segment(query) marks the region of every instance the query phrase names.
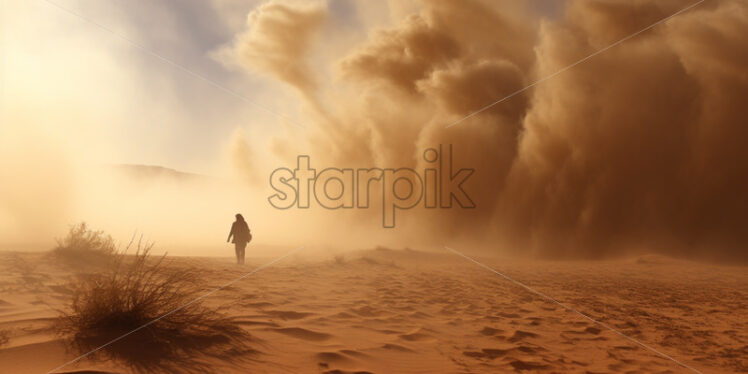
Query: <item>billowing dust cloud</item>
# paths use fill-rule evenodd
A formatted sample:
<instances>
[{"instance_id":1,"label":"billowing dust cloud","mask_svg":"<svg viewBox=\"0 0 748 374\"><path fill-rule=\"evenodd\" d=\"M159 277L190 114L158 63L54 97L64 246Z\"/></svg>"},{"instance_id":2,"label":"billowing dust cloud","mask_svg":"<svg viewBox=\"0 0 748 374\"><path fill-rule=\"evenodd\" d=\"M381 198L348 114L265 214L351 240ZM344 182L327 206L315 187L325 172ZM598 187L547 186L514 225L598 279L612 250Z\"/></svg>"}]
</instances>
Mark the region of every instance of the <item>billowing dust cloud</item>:
<instances>
[{"instance_id":1,"label":"billowing dust cloud","mask_svg":"<svg viewBox=\"0 0 748 374\"><path fill-rule=\"evenodd\" d=\"M338 78L328 85L312 85L320 80L307 68L303 45L281 43L303 26L306 35L321 27L319 10L292 10L276 3L255 14L254 26L232 46L252 72L268 75L300 89L314 111L307 145L318 167L423 167L422 150L442 144L453 144L456 164L477 169L465 188L478 205L474 210L405 211L399 233L435 245L462 240L492 251L513 251L560 257L601 257L632 251L656 251L673 254L746 259L748 204L748 129L744 124L748 114L748 53L739 40L748 32L748 4L736 1L708 1L567 71L450 128L445 126L689 5L688 1L568 1L559 17L541 17L514 1L475 1L421 1L419 11L373 33L344 56L327 62ZM265 46L290 45L286 48L274 48L271 56L252 56L242 51L256 44L251 30L263 33Z\"/></svg>"},{"instance_id":2,"label":"billowing dust cloud","mask_svg":"<svg viewBox=\"0 0 748 374\"><path fill-rule=\"evenodd\" d=\"M126 240L135 228L180 254L204 254L225 238L233 214L240 210L250 222L256 244L337 246L356 249L378 245L437 249L446 244L462 250L558 257L600 258L639 252L656 252L684 256L748 260L748 161L748 105L748 52L740 36L748 33L748 2L709 0L588 60L448 128L450 124L690 5L686 0L569 0L549 11L542 1L489 0L373 2L355 0L343 2L268 1L249 12L246 23L206 51L228 67L241 67L224 73L251 78L247 96L283 114L290 108L302 128L248 111L246 103L214 94L199 96L208 87L165 69L86 80L77 55L56 63L81 68L75 83L64 81L68 69L54 76L57 80L14 78L8 87L42 87L3 97L8 104L0 139L0 244L36 240L47 243L64 232L64 226L83 219ZM477 206L473 209L417 209L398 211L397 228L383 230L381 209L324 210L320 208L277 210L268 205L268 177L274 167L295 167L297 155L308 154L314 168L426 168L423 150L452 144L454 166L476 169L463 187ZM147 176L89 176L88 164L148 164L159 147L150 137L118 140L129 126L149 127L156 138L186 144L179 154L188 158L204 138L225 137L226 168L234 168L233 180L217 169L212 179L144 167L132 169ZM50 91L50 87L68 87L57 81L86 88L80 102L92 101L88 110L60 116L39 108L70 107L68 91ZM193 84L198 103L185 102L185 97L166 97L171 78ZM118 53L92 59L108 73L126 66ZM33 116L47 116L39 134L16 135ZM37 100L37 106L19 107L12 100ZM207 107L205 118L196 118L189 109ZM252 122L232 132L216 124L240 124ZM121 128L103 127L114 119L123 123ZM64 49L90 52L90 45ZM82 38L66 38L56 45L62 46ZM147 86L163 79L163 90ZM38 93L53 92L43 101ZM19 59L16 66L33 66ZM114 144L128 151L117 154Z\"/></svg>"}]
</instances>

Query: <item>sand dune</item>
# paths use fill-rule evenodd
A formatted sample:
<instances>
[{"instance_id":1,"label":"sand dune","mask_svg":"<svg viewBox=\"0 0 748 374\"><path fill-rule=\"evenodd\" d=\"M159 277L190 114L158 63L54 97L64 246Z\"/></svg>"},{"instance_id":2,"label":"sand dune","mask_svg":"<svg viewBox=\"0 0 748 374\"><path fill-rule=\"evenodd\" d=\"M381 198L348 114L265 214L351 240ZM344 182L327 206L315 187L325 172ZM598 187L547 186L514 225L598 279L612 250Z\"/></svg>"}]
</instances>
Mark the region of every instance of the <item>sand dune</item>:
<instances>
[{"instance_id":1,"label":"sand dune","mask_svg":"<svg viewBox=\"0 0 748 374\"><path fill-rule=\"evenodd\" d=\"M348 253L344 258L318 260L295 258L273 265L209 297L205 303L235 317L235 322L253 336L253 351L234 354L242 359L229 362L207 357L185 357L168 369L161 365L153 370L180 372L199 362L215 372L300 373L487 373L504 372L667 373L688 372L684 368L616 334L453 254L383 249ZM748 372L748 274L743 267L706 265L657 257L643 257L631 260L610 262L528 262L481 259L492 267L702 372ZM73 272L42 254L0 253L0 331L5 331L9 339L0 349L0 370L4 373L44 373L78 356L49 327L70 296L66 285ZM168 266L203 266L205 291L222 284L264 263L259 257L242 267L234 266L229 259L176 258ZM59 370L68 373L122 373L132 371L124 362L85 359Z\"/></svg>"}]
</instances>

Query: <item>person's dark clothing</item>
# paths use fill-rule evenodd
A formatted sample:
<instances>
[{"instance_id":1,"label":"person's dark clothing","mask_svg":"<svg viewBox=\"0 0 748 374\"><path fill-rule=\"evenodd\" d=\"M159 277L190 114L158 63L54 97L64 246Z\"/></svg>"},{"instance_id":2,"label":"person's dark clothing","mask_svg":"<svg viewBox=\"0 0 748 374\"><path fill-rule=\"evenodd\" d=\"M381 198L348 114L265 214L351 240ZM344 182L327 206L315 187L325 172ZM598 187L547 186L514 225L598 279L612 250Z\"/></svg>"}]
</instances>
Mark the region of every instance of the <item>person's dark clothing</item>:
<instances>
[{"instance_id":1,"label":"person's dark clothing","mask_svg":"<svg viewBox=\"0 0 748 374\"><path fill-rule=\"evenodd\" d=\"M230 241L235 244L235 250L238 264L244 264L245 252L246 247L247 243L251 240L251 234L246 221L238 221L233 222L229 236Z\"/></svg>"},{"instance_id":2,"label":"person's dark clothing","mask_svg":"<svg viewBox=\"0 0 748 374\"><path fill-rule=\"evenodd\" d=\"M238 244L239 243L246 243L250 241L250 231L246 222L247 221L237 221L233 222L229 236L230 238L233 237L232 243Z\"/></svg>"},{"instance_id":3,"label":"person's dark clothing","mask_svg":"<svg viewBox=\"0 0 748 374\"><path fill-rule=\"evenodd\" d=\"M235 243L235 251L237 259L237 264L244 264L245 252L246 247L247 243L245 242L243 243Z\"/></svg>"}]
</instances>

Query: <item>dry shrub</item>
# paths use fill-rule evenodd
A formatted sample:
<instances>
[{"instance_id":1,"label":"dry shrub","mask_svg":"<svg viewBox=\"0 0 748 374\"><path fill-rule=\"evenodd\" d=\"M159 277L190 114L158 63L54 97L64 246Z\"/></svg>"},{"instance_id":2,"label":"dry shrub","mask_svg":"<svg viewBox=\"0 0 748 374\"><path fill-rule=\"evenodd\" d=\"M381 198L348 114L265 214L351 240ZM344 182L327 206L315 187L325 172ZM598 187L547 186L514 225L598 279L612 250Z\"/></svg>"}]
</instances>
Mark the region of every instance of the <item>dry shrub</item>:
<instances>
[{"instance_id":1,"label":"dry shrub","mask_svg":"<svg viewBox=\"0 0 748 374\"><path fill-rule=\"evenodd\" d=\"M201 279L201 271L191 268L164 267L165 256L155 259L148 255L153 245L147 245L142 248L138 244L138 249L133 257L118 252L111 268L101 273L82 275L71 286L73 293L69 311L63 311L56 326L59 333L68 337L70 344L82 354L101 347L95 356L123 361L136 371L149 372L160 370L202 372L207 364L196 357L217 357L225 361L253 352L248 346L250 336L229 318L194 301L200 294L201 289L196 282Z\"/></svg>"},{"instance_id":2,"label":"dry shrub","mask_svg":"<svg viewBox=\"0 0 748 374\"><path fill-rule=\"evenodd\" d=\"M95 231L90 229L84 221L79 224L72 226L65 238L57 240L57 244L52 253L58 258L69 264L92 265L99 265L107 263L112 260L117 251L113 238L102 231Z\"/></svg>"}]
</instances>

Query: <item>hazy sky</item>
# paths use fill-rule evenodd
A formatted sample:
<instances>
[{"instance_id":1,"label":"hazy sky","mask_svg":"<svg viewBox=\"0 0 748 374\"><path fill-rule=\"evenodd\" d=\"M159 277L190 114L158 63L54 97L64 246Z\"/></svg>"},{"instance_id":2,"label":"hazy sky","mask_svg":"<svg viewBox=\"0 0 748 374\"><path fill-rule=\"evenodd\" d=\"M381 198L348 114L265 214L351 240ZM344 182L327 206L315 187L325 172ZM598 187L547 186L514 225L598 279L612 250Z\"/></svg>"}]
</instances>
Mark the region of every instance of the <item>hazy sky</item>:
<instances>
[{"instance_id":1,"label":"hazy sky","mask_svg":"<svg viewBox=\"0 0 748 374\"><path fill-rule=\"evenodd\" d=\"M210 56L212 51L231 40L232 31L226 20L207 1L181 2L60 1L56 3L107 29L112 33L43 1L5 1L3 28L4 42L5 108L31 122L22 126L40 129L49 136L59 136L78 143L69 146L88 149L80 155L90 162L160 164L182 169L209 172L219 160L221 151L235 128L275 123L262 112L245 108L244 103L150 54L157 54L217 83L237 91L257 101L266 100L269 107L281 95L269 85L246 74L231 72ZM124 37L139 45L141 49L127 42ZM42 111L45 118L35 118Z\"/></svg>"},{"instance_id":2,"label":"hazy sky","mask_svg":"<svg viewBox=\"0 0 748 374\"><path fill-rule=\"evenodd\" d=\"M77 148L86 147L86 162L156 164L199 172L213 172L232 133L237 128L243 128L259 139L267 140L268 134L277 135L273 128L279 125L277 118L175 67L166 59L233 91L260 105L290 116L300 123L305 122L298 110L298 98L278 82L239 70L215 58L215 53L228 44L246 25L246 16L262 2L252 0L174 1L126 1L116 0L94 1L46 0L18 1L3 1L3 100L6 116L24 116L24 127L38 128L49 136L61 136L60 132L84 144L70 145ZM411 1L395 2L391 8L384 2L374 5L354 0L336 0L327 2L329 27L319 44L337 47L337 51L318 52L326 59L335 59L328 52L342 54L346 49L363 40L372 28L389 24L417 7L407 5ZM551 14L557 2L537 0L535 7ZM30 118L42 112L44 118Z\"/></svg>"},{"instance_id":3,"label":"hazy sky","mask_svg":"<svg viewBox=\"0 0 748 374\"><path fill-rule=\"evenodd\" d=\"M739 36L748 31L746 2L718 1L704 3L447 131L445 125L693 4L684 0L459 1L415 0L243 1L3 0L1 40L0 221L7 242L51 238L73 222L87 219L119 234L139 226L170 242L185 241L208 243L223 235L224 218L238 210L246 212L266 243L311 242L366 246L378 243L413 244L468 240L492 250L592 257L635 249L710 256L744 256L747 203L745 130L746 58ZM475 210L412 211L394 231L375 227L380 212L277 211L267 205L267 178L274 167L293 165L296 155L311 154L317 166L423 167L422 150L440 144L454 144L461 164L479 168L469 186L478 204ZM141 189L93 174L97 167L112 164L157 165L214 176L220 187L200 188L166 185ZM291 237L281 223L303 228ZM340 237L320 233L338 229Z\"/></svg>"}]
</instances>

